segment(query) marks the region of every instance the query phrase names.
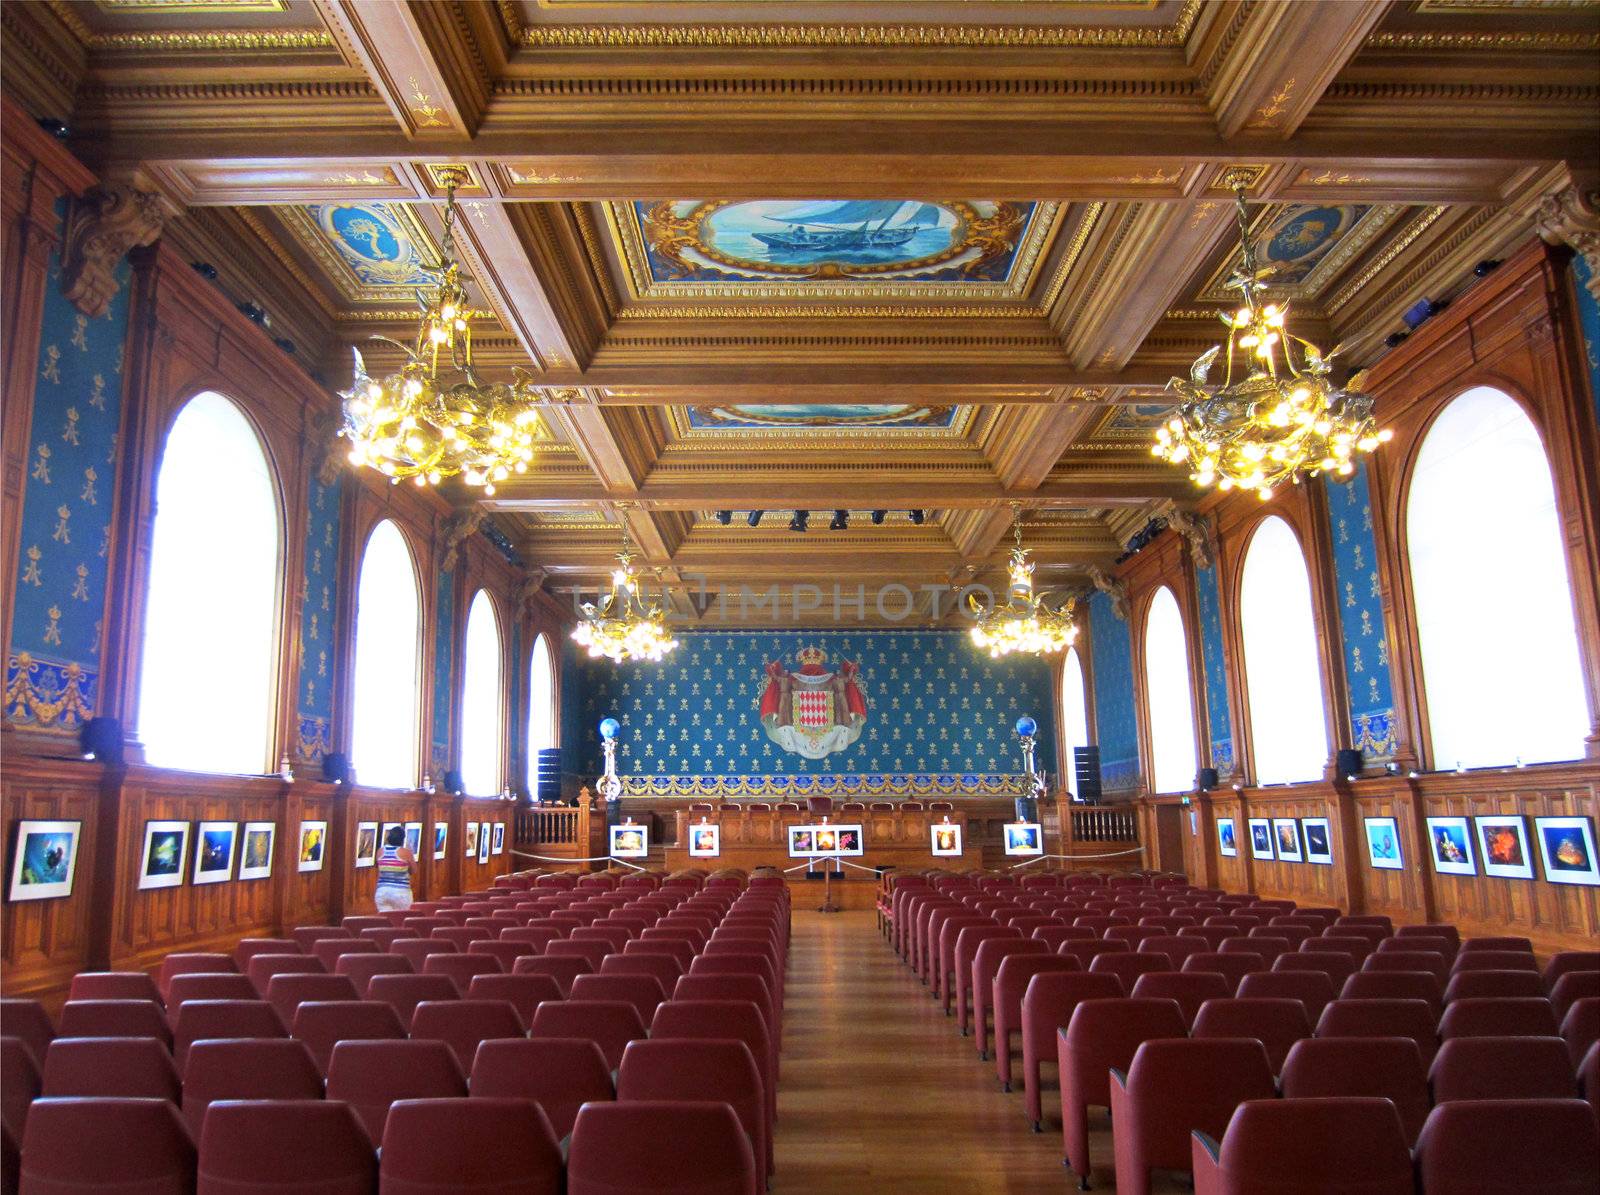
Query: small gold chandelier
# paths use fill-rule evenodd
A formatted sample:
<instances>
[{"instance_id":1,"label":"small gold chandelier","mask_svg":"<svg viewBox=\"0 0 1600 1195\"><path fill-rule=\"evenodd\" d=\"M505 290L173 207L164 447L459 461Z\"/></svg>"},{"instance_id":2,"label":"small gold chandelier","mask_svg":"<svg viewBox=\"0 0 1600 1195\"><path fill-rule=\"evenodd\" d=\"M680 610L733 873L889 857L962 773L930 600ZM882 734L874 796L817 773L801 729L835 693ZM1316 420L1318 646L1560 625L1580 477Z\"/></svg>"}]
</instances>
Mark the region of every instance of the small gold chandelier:
<instances>
[{"instance_id":1,"label":"small gold chandelier","mask_svg":"<svg viewBox=\"0 0 1600 1195\"><path fill-rule=\"evenodd\" d=\"M622 549L617 556L618 566L612 571L610 592L594 603L581 603L583 619L573 631L572 638L594 658L603 656L617 663L633 660L659 661L679 645L666 628L663 607L658 603L646 603L632 565L633 551L624 516Z\"/></svg>"},{"instance_id":2,"label":"small gold chandelier","mask_svg":"<svg viewBox=\"0 0 1600 1195\"><path fill-rule=\"evenodd\" d=\"M538 400L530 374L515 368L513 384L482 382L473 367L469 305L454 250L455 190L467 179L464 170L444 171L446 197L439 265L424 267L438 279L430 291L417 293L423 314L413 347L384 336L372 337L400 348L408 358L399 371L378 380L368 375L360 350L354 350L353 386L344 392L344 423L339 434L351 441L350 462L378 469L394 482L410 477L418 486L437 485L443 478L460 475L466 483L494 495L496 482L525 471L533 459L536 444L548 438L533 404ZM442 370L459 378L451 385L440 377Z\"/></svg>"},{"instance_id":3,"label":"small gold chandelier","mask_svg":"<svg viewBox=\"0 0 1600 1195\"><path fill-rule=\"evenodd\" d=\"M970 612L978 620L971 630L972 642L995 658L1016 652L1032 654L1047 654L1062 650L1076 642L1078 629L1072 618L1076 602L1070 598L1057 610L1049 609L1041 595L1035 595L1032 581L1034 566L1022 545L1020 507L1013 503L1013 524L1014 542L1008 566L1010 584L1006 601L988 610L971 594L967 599Z\"/></svg>"},{"instance_id":4,"label":"small gold chandelier","mask_svg":"<svg viewBox=\"0 0 1600 1195\"><path fill-rule=\"evenodd\" d=\"M1228 329L1225 378L1219 387L1206 382L1222 346L1214 346L1194 362L1188 380L1173 377L1167 385L1185 399L1169 421L1157 430L1152 453L1166 462L1189 465L1191 479L1201 486L1252 491L1266 501L1280 485L1324 472L1346 477L1352 473L1354 453L1370 453L1393 435L1375 425L1372 396L1334 386L1329 379L1331 356L1285 329L1288 305L1264 302L1265 279L1273 270L1258 270L1249 228L1244 186L1234 183L1241 241L1240 262L1228 285L1242 292L1245 305L1220 317Z\"/></svg>"}]
</instances>

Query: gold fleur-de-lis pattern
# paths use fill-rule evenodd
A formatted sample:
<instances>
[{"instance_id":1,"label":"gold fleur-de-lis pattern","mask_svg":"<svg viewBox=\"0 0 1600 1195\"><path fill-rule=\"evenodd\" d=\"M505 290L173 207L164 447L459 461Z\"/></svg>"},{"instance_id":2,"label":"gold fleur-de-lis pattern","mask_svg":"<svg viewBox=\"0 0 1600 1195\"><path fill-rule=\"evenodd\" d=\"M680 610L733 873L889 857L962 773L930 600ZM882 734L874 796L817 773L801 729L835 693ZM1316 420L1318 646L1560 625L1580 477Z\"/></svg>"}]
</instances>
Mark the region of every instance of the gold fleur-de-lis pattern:
<instances>
[{"instance_id":1,"label":"gold fleur-de-lis pattern","mask_svg":"<svg viewBox=\"0 0 1600 1195\"><path fill-rule=\"evenodd\" d=\"M1596 408L1596 418L1600 421L1600 303L1589 289L1593 274L1582 253L1571 258L1571 267L1575 274L1577 310L1584 341L1585 358L1588 370L1591 396Z\"/></svg>"},{"instance_id":2,"label":"gold fleur-de-lis pattern","mask_svg":"<svg viewBox=\"0 0 1600 1195\"><path fill-rule=\"evenodd\" d=\"M332 679L329 661L333 656L331 607L335 587L340 498L340 480L325 486L313 475L309 488L307 509L305 570L299 588L301 604L301 638L298 657L303 698L297 711L298 753L305 759L318 760L331 749ZM307 667L309 659L317 661L314 668Z\"/></svg>"},{"instance_id":3,"label":"gold fleur-de-lis pattern","mask_svg":"<svg viewBox=\"0 0 1600 1195\"><path fill-rule=\"evenodd\" d=\"M669 790L793 784L809 778L852 778L869 787L889 777L920 777L950 791L1003 790L1022 770L1014 723L1025 713L1039 722L1040 766L1055 769L1054 701L1051 664L1037 658L994 660L974 649L963 631L751 631L679 632L680 648L660 664L639 663L622 670L605 661L580 664L582 767L594 774L601 767L597 723L609 714L623 724L618 768L638 782ZM857 743L822 760L807 760L774 744L760 726L760 708L769 660L798 669L797 653L807 645L822 648L831 667L847 660L857 663L868 709L865 727Z\"/></svg>"},{"instance_id":4,"label":"gold fleur-de-lis pattern","mask_svg":"<svg viewBox=\"0 0 1600 1195\"><path fill-rule=\"evenodd\" d=\"M97 695L112 502L101 500L114 485L117 429L120 418L123 350L128 326L128 264L124 261L117 270L118 287L104 318L91 319L76 310L61 293L59 260L52 257L40 315L40 335L20 536L23 551L14 577L15 609L5 682L5 714L14 724L69 733L94 712Z\"/></svg>"},{"instance_id":5,"label":"gold fleur-de-lis pattern","mask_svg":"<svg viewBox=\"0 0 1600 1195\"><path fill-rule=\"evenodd\" d=\"M1225 776L1233 770L1234 752L1231 737L1230 711L1223 646L1219 581L1215 567L1196 569L1200 619L1201 650L1210 741L1211 765Z\"/></svg>"},{"instance_id":6,"label":"gold fleur-de-lis pattern","mask_svg":"<svg viewBox=\"0 0 1600 1195\"><path fill-rule=\"evenodd\" d=\"M1140 783L1138 730L1133 681L1130 629L1127 622L1117 617L1108 596L1098 591L1089 598L1090 646L1102 784L1106 791L1136 789Z\"/></svg>"},{"instance_id":7,"label":"gold fleur-de-lis pattern","mask_svg":"<svg viewBox=\"0 0 1600 1195\"><path fill-rule=\"evenodd\" d=\"M429 770L434 777L440 777L450 769L450 755L452 715L454 624L454 572L440 571L437 575L435 599L435 653L434 657L433 720L429 758Z\"/></svg>"},{"instance_id":8,"label":"gold fleur-de-lis pattern","mask_svg":"<svg viewBox=\"0 0 1600 1195\"><path fill-rule=\"evenodd\" d=\"M1371 761L1392 759L1395 747L1392 687L1376 553L1367 467L1363 462L1347 483L1329 483L1329 516L1333 526L1333 552L1337 589L1343 595L1340 604L1340 626L1347 685L1350 694L1353 744Z\"/></svg>"}]
</instances>

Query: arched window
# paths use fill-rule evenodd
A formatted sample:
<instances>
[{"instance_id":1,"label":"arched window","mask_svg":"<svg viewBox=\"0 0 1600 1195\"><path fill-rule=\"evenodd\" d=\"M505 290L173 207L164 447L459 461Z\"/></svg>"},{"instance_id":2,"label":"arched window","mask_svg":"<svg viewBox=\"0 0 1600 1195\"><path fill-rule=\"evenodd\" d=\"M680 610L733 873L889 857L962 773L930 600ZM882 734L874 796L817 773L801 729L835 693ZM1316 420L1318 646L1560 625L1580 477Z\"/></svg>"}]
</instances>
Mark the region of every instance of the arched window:
<instances>
[{"instance_id":1,"label":"arched window","mask_svg":"<svg viewBox=\"0 0 1600 1195\"><path fill-rule=\"evenodd\" d=\"M1300 544L1290 526L1276 515L1265 518L1253 533L1243 564L1240 593L1240 618L1256 783L1269 784L1319 779L1328 756L1324 701L1309 577Z\"/></svg>"},{"instance_id":2,"label":"arched window","mask_svg":"<svg viewBox=\"0 0 1600 1195\"><path fill-rule=\"evenodd\" d=\"M212 392L192 398L180 411L167 436L157 480L139 702L139 732L150 764L212 772L263 773L276 767L272 759L281 564L280 510L271 466L253 426L234 402Z\"/></svg>"},{"instance_id":3,"label":"arched window","mask_svg":"<svg viewBox=\"0 0 1600 1195\"><path fill-rule=\"evenodd\" d=\"M501 634L493 601L486 590L480 589L472 599L466 627L460 758L463 785L467 794L485 796L499 794L503 787L501 763L503 709L502 654Z\"/></svg>"},{"instance_id":4,"label":"arched window","mask_svg":"<svg viewBox=\"0 0 1600 1195\"><path fill-rule=\"evenodd\" d=\"M358 783L385 788L412 788L417 782L421 620L419 586L414 560L404 535L391 520L379 521L368 538L359 573L355 622L355 660L352 691L352 763Z\"/></svg>"},{"instance_id":5,"label":"arched window","mask_svg":"<svg viewBox=\"0 0 1600 1195\"><path fill-rule=\"evenodd\" d=\"M548 636L541 634L536 639L530 659L527 740L527 784L529 793L537 791L538 751L556 746L555 691L555 672Z\"/></svg>"},{"instance_id":6,"label":"arched window","mask_svg":"<svg viewBox=\"0 0 1600 1195\"><path fill-rule=\"evenodd\" d=\"M1408 552L1434 766L1440 769L1569 759L1583 756L1587 714L1568 574L1550 467L1537 430L1518 402L1496 389L1480 386L1453 399L1433 422L1418 452L1406 506ZM1495 613L1486 619L1485 599ZM1486 584L1487 569L1498 579Z\"/></svg>"},{"instance_id":7,"label":"arched window","mask_svg":"<svg viewBox=\"0 0 1600 1195\"><path fill-rule=\"evenodd\" d=\"M1062 740L1066 787L1071 796L1078 797L1078 785L1073 751L1089 744L1085 681L1081 659L1075 647L1068 647L1063 663L1062 680Z\"/></svg>"},{"instance_id":8,"label":"arched window","mask_svg":"<svg viewBox=\"0 0 1600 1195\"><path fill-rule=\"evenodd\" d=\"M1146 621L1144 661L1153 771L1153 792L1189 791L1195 784L1197 761L1189 665L1184 624L1173 592L1163 585L1153 597Z\"/></svg>"}]
</instances>

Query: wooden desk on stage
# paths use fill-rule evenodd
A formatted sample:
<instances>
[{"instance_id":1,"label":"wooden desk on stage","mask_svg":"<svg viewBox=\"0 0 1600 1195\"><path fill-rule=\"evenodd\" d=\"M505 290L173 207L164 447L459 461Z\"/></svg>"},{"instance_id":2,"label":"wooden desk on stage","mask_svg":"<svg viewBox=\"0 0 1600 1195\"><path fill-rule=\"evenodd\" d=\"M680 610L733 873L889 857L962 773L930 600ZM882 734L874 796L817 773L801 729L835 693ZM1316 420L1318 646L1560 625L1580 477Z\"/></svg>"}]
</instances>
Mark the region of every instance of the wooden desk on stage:
<instances>
[{"instance_id":1,"label":"wooden desk on stage","mask_svg":"<svg viewBox=\"0 0 1600 1195\"><path fill-rule=\"evenodd\" d=\"M841 856L859 867L842 866L843 880L836 873L832 891L836 902L846 908L872 908L879 877L857 868L892 867L903 870L937 867L956 869L981 865L982 845L968 840L966 813L961 811L836 812L826 818L830 824L862 826L865 853L858 857ZM762 866L782 871L805 861L788 856L788 826L821 824L823 817L803 811L767 811L743 809L739 811L676 811L676 843L664 848L668 871L696 867L709 871L728 866L749 871ZM689 827L702 821L721 826L721 855L713 859L688 855ZM962 828L965 857L936 857L932 854L930 826L947 820ZM814 881L803 870L785 875L797 900L822 892L820 860Z\"/></svg>"}]
</instances>

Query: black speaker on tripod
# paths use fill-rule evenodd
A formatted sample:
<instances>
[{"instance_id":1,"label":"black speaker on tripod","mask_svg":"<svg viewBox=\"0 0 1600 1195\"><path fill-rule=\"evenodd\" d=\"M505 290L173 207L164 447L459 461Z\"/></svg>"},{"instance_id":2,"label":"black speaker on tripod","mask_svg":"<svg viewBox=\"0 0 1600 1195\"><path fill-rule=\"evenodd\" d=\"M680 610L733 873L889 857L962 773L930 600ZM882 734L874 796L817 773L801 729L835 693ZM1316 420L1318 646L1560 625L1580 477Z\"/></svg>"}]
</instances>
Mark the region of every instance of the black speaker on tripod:
<instances>
[{"instance_id":1,"label":"black speaker on tripod","mask_svg":"<svg viewBox=\"0 0 1600 1195\"><path fill-rule=\"evenodd\" d=\"M122 764L124 756L122 728L118 719L111 717L93 717L83 724L80 731L80 744L84 753L93 756L97 761L114 766Z\"/></svg>"},{"instance_id":2,"label":"black speaker on tripod","mask_svg":"<svg viewBox=\"0 0 1600 1195\"><path fill-rule=\"evenodd\" d=\"M1097 744L1073 748L1073 763L1077 784L1077 795L1082 802L1093 805L1101 803L1102 793L1099 750Z\"/></svg>"},{"instance_id":3,"label":"black speaker on tripod","mask_svg":"<svg viewBox=\"0 0 1600 1195\"><path fill-rule=\"evenodd\" d=\"M350 779L350 764L348 754L341 752L331 752L324 755L321 760L322 774L324 781L336 784L348 784Z\"/></svg>"},{"instance_id":4,"label":"black speaker on tripod","mask_svg":"<svg viewBox=\"0 0 1600 1195\"><path fill-rule=\"evenodd\" d=\"M1353 749L1342 749L1337 752L1336 759L1336 772L1339 777L1359 777L1362 773L1364 765L1361 753Z\"/></svg>"}]
</instances>

